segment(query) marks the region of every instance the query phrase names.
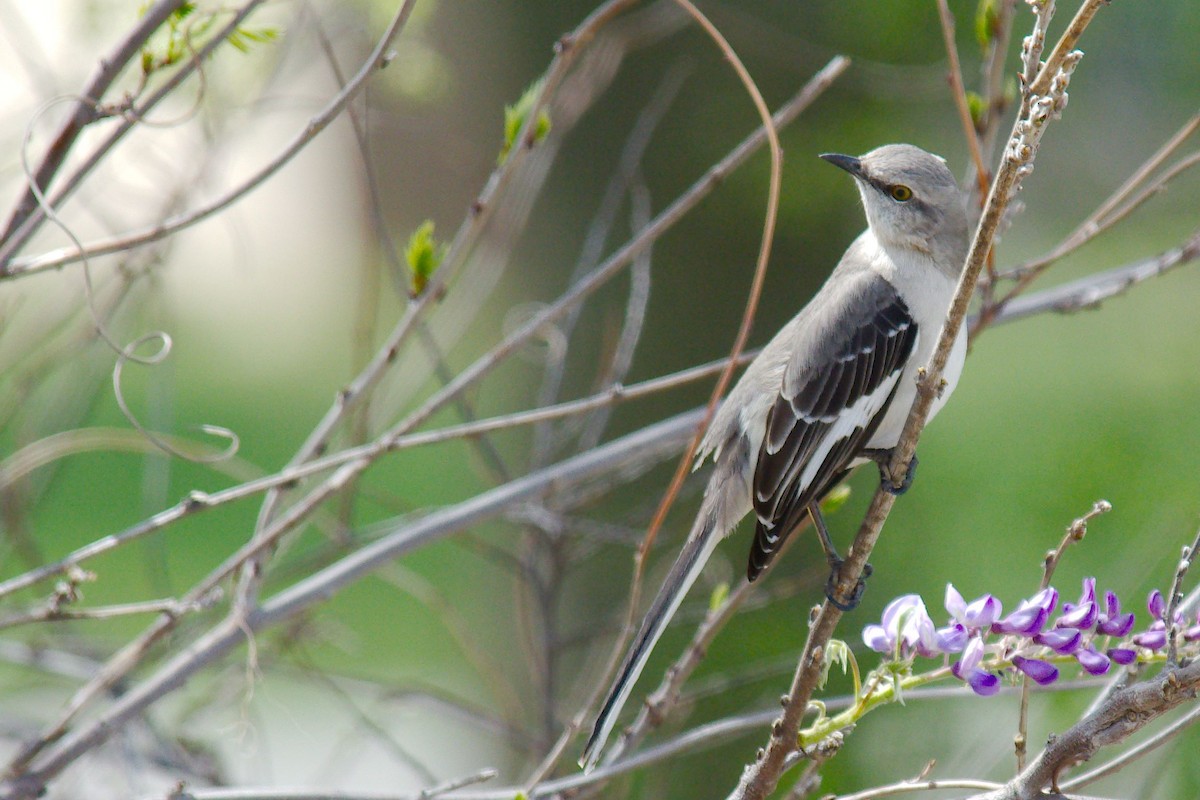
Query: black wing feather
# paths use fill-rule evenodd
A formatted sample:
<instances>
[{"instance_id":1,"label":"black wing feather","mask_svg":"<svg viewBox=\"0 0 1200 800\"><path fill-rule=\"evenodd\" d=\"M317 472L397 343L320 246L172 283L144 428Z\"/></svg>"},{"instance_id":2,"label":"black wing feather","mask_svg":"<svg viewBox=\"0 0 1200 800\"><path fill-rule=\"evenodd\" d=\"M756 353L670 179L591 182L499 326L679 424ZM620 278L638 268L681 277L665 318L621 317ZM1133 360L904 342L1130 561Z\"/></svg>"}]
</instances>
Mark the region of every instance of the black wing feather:
<instances>
[{"instance_id":1,"label":"black wing feather","mask_svg":"<svg viewBox=\"0 0 1200 800\"><path fill-rule=\"evenodd\" d=\"M848 300L827 329L841 335L819 353L807 352L795 355L786 368L779 396L768 414L766 433L758 454L753 484L753 498L757 519L756 531L746 573L751 581L768 565L781 544L802 520L809 504L830 491L844 476L881 422L896 391L894 386L877 414L830 445L811 481L801 486L801 477L812 459L820 454L825 439L841 414L864 397L873 393L904 366L916 341L917 325L894 287L878 275L864 273L857 290L840 294Z\"/></svg>"}]
</instances>

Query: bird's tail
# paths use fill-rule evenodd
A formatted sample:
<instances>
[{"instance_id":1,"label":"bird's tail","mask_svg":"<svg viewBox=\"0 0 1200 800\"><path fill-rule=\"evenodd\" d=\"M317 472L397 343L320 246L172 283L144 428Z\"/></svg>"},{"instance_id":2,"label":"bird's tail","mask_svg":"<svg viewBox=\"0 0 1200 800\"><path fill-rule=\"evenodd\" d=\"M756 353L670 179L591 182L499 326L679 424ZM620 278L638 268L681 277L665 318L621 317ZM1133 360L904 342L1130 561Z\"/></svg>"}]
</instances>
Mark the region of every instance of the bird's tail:
<instances>
[{"instance_id":1,"label":"bird's tail","mask_svg":"<svg viewBox=\"0 0 1200 800\"><path fill-rule=\"evenodd\" d=\"M598 762L604 746L615 725L618 716L629 696L654 647L688 591L700 573L721 537L716 529L718 515L711 511L699 515L693 530L646 614L621 665L616 679L605 699L579 762L586 772L592 770Z\"/></svg>"}]
</instances>

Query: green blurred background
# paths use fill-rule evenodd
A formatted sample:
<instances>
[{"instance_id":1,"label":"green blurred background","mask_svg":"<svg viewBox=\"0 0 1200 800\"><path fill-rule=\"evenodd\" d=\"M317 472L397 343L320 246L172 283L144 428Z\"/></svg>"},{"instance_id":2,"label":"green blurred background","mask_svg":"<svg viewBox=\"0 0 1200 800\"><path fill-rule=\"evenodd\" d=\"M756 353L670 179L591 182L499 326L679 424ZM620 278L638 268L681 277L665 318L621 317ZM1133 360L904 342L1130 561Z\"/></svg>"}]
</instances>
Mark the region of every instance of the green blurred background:
<instances>
[{"instance_id":1,"label":"green blurred background","mask_svg":"<svg viewBox=\"0 0 1200 800\"><path fill-rule=\"evenodd\" d=\"M395 244L428 218L449 238L496 164L503 112L548 65L555 41L595 7L575 0L423 0L395 47L398 56L357 105L369 138L367 167L344 120L232 212L181 234L111 318L126 341L153 327L169 331L176 347L166 366L128 373L130 399L151 428L184 433L197 421L225 425L241 435L240 467L270 472L285 463L365 357L356 324L375 316L368 338L378 342L404 307L372 222L367 169L377 183L383 225ZM919 478L889 519L862 607L846 619L840 634L858 647L857 631L899 593L920 592L934 611L949 580L969 598L991 591L1011 607L1038 588L1043 553L1100 497L1114 504L1060 566L1054 582L1070 600L1090 574L1146 615L1141 599L1169 581L1180 548L1196 531L1200 461L1200 272L1190 265L1083 314L1046 315L989 330L976 342L955 397L921 439ZM545 733L519 640L516 580L488 550L516 552L520 526L499 522L414 552L385 577L356 585L320 610L304 655L282 655L264 675L259 724L314 743L324 723L304 688L287 684L288 668L302 661L389 689L388 719L439 779L493 764L514 780L537 761ZM967 153L945 82L944 52L933 1L723 2L702 3L775 106L838 52L853 58L851 69L784 134L784 196L770 271L752 341L761 344L812 295L864 222L851 181L814 157L906 140L943 155L964 175ZM640 165L656 213L757 124L753 108L711 42L686 25L632 53L571 130L494 288L471 272L433 315L449 368L463 368L513 326L520 309L561 293L636 118L672 69L688 71ZM336 89L314 31L318 19L347 72L353 72L394 9L387 2L268 6L251 21L280 31L277 43L217 56L197 120L140 133L67 210L83 237L148 221L166 192L204 163L183 207L216 194L271 156ZM1042 253L1072 229L1200 106L1200 4L1177 0L1105 6L1087 33L1065 116L1051 130L996 259L1005 268ZM764 212L767 158L760 153L655 245L646 327L627 383L717 358L730 348L749 284ZM46 435L83 426L125 427L107 381L112 352L85 340L50 352L53 332L83 317L79 269L2 284L3 456ZM132 451L72 455L31 476L22 499L7 498L5 577L137 522L195 489L213 491L232 482L222 471ZM961 698L884 709L870 716L826 769L823 790L845 792L914 775L932 757L941 776L999 778L1009 775L1016 700ZM739 616L718 639L695 680L703 691L688 722L771 707L785 688L821 583L815 545L802 540L769 579L785 595ZM4 197L15 197L24 128L45 98L74 89L134 16L133 3L70 1L20 9L36 41L5 55ZM258 508L252 500L206 513L92 563L89 605L179 593L247 538ZM599 674L626 600L632 547L607 544L566 569L555 628L578 643L563 650L553 715L560 723L576 711ZM474 448L458 443L390 456L369 472L348 515L354 534L413 510L458 502L497 482ZM1155 254L1185 240L1200 220L1200 180L1187 173L1116 230L1057 265L1035 289ZM767 733L761 730L613 783L611 796L714 796L730 788ZM253 778L357 787L422 785L422 775L397 759L309 772L294 741L271 750L271 773L247 769ZM619 327L628 281L622 276L587 304L567 361L564 397L589 393L597 358ZM1200 793L1194 733L1103 787L1112 796L1194 797ZM508 690L532 737L522 749L404 697L414 687L493 708ZM482 416L531 407L542 375L535 354L508 363L470 396ZM668 465L586 509L587 518L640 527L670 475ZM141 627L128 619L12 634L107 653ZM373 428L381 428L437 385L418 353L391 378ZM611 437L704 400L707 384L619 408ZM1089 693L1035 697L1031 742L1071 723ZM698 483L674 509L649 572L650 586L665 569L697 499ZM325 526L304 532L282 557L297 570L323 554L341 511L333 503ZM967 84L977 86L976 4L952 1ZM868 469L852 478L853 497L830 521L842 542L853 533L877 477ZM724 545L706 587L740 576L749 538L743 530ZM527 431L495 437L497 451L518 472L530 452ZM686 623L667 633L646 674L660 672L691 634ZM38 351L51 354L36 380L17 379ZM61 693L18 669L9 685ZM464 659L461 635L490 657L489 667ZM66 244L62 234L48 230L28 253ZM1032 17L1018 4L1014 51ZM52 130L51 115L32 126L34 147ZM439 609L419 587L432 585L451 607ZM607 250L630 232L623 212ZM255 761L237 741L227 758ZM112 260L92 265L104 280Z\"/></svg>"}]
</instances>

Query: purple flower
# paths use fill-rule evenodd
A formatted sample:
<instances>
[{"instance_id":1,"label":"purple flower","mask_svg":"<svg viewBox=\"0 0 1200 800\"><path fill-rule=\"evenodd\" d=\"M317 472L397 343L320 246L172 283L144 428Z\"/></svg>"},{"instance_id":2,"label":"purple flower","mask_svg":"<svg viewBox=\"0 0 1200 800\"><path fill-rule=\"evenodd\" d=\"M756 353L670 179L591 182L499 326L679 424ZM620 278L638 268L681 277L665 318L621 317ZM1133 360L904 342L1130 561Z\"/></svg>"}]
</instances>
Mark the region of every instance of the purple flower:
<instances>
[{"instance_id":1,"label":"purple flower","mask_svg":"<svg viewBox=\"0 0 1200 800\"><path fill-rule=\"evenodd\" d=\"M1074 655L1082 667L1089 673L1093 675L1102 675L1108 672L1111 665L1110 658L1098 652L1090 646L1088 647L1079 649Z\"/></svg>"},{"instance_id":2,"label":"purple flower","mask_svg":"<svg viewBox=\"0 0 1200 800\"><path fill-rule=\"evenodd\" d=\"M1105 591L1105 611L1098 616L1097 632L1104 635L1122 638L1128 635L1132 630L1135 620L1134 613L1120 614L1120 600L1113 591Z\"/></svg>"},{"instance_id":3,"label":"purple flower","mask_svg":"<svg viewBox=\"0 0 1200 800\"><path fill-rule=\"evenodd\" d=\"M1162 620L1165 614L1166 604L1162 594L1159 590L1155 589L1149 594L1147 605L1149 612L1154 619Z\"/></svg>"},{"instance_id":4,"label":"purple flower","mask_svg":"<svg viewBox=\"0 0 1200 800\"><path fill-rule=\"evenodd\" d=\"M1143 632L1134 635L1132 638L1133 643L1141 647L1147 648L1151 650L1158 650L1162 648L1166 645L1167 637L1166 624L1160 619L1152 624L1150 628Z\"/></svg>"},{"instance_id":5,"label":"purple flower","mask_svg":"<svg viewBox=\"0 0 1200 800\"><path fill-rule=\"evenodd\" d=\"M1183 633L1184 640L1191 642L1200 640L1200 614L1197 615L1197 624L1188 628Z\"/></svg>"},{"instance_id":6,"label":"purple flower","mask_svg":"<svg viewBox=\"0 0 1200 800\"><path fill-rule=\"evenodd\" d=\"M1137 655L1136 651L1130 648L1111 648L1106 651L1107 656L1113 661L1121 665L1127 665L1136 661Z\"/></svg>"},{"instance_id":7,"label":"purple flower","mask_svg":"<svg viewBox=\"0 0 1200 800\"><path fill-rule=\"evenodd\" d=\"M888 654L893 652L895 644L889 637L888 633L882 626L874 624L870 624L864 627L862 635L864 642L870 649L883 654Z\"/></svg>"},{"instance_id":8,"label":"purple flower","mask_svg":"<svg viewBox=\"0 0 1200 800\"><path fill-rule=\"evenodd\" d=\"M950 625L935 632L935 639L938 649L944 653L961 653L967 644L969 636L968 629L961 623L955 622Z\"/></svg>"},{"instance_id":9,"label":"purple flower","mask_svg":"<svg viewBox=\"0 0 1200 800\"><path fill-rule=\"evenodd\" d=\"M1084 578L1083 585L1083 591L1078 604L1064 604L1062 615L1055 623L1055 627L1064 628L1089 629L1097 622L1098 610L1095 601L1095 578Z\"/></svg>"},{"instance_id":10,"label":"purple flower","mask_svg":"<svg viewBox=\"0 0 1200 800\"><path fill-rule=\"evenodd\" d=\"M972 637L963 652L961 659L952 665L951 670L954 675L967 683L970 688L977 694L981 696L990 696L999 691L999 678L994 674L983 670L979 668L984 652L983 640L979 637Z\"/></svg>"},{"instance_id":11,"label":"purple flower","mask_svg":"<svg viewBox=\"0 0 1200 800\"><path fill-rule=\"evenodd\" d=\"M992 624L991 631L997 633L1031 636L1040 633L1057 603L1058 593L1051 586L1029 599L1021 602L1016 610L1003 619Z\"/></svg>"},{"instance_id":12,"label":"purple flower","mask_svg":"<svg viewBox=\"0 0 1200 800\"><path fill-rule=\"evenodd\" d=\"M967 675L966 681L969 687L977 694L981 696L991 696L997 693L1000 687L1000 680L998 676L992 673L977 669Z\"/></svg>"},{"instance_id":13,"label":"purple flower","mask_svg":"<svg viewBox=\"0 0 1200 800\"><path fill-rule=\"evenodd\" d=\"M1070 654L1075 652L1080 646L1083 637L1079 630L1071 629L1053 629L1032 637L1035 643L1051 648L1056 652L1063 654Z\"/></svg>"},{"instance_id":14,"label":"purple flower","mask_svg":"<svg viewBox=\"0 0 1200 800\"><path fill-rule=\"evenodd\" d=\"M990 594L986 594L967 604L961 595L951 584L947 584L944 604L953 619L970 629L977 630L987 628L1002 614L1002 604L997 598Z\"/></svg>"},{"instance_id":15,"label":"purple flower","mask_svg":"<svg viewBox=\"0 0 1200 800\"><path fill-rule=\"evenodd\" d=\"M1057 679L1059 673L1057 668L1052 664L1038 659L1026 658L1018 655L1012 657L1012 662L1015 667L1027 675L1040 685L1048 685Z\"/></svg>"},{"instance_id":16,"label":"purple flower","mask_svg":"<svg viewBox=\"0 0 1200 800\"><path fill-rule=\"evenodd\" d=\"M895 653L899 644L905 652L915 651L927 657L938 654L934 625L919 595L909 594L895 599L885 608L880 625L867 625L863 631L864 643L878 653Z\"/></svg>"}]
</instances>

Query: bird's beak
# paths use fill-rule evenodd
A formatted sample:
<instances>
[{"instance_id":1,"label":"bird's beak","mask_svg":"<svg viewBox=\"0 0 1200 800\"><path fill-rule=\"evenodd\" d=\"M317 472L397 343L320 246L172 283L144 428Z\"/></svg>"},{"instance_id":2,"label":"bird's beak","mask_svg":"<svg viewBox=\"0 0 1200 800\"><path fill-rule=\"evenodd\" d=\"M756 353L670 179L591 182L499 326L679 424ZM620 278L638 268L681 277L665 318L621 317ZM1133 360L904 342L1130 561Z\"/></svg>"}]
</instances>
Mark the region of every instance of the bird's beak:
<instances>
[{"instance_id":1,"label":"bird's beak","mask_svg":"<svg viewBox=\"0 0 1200 800\"><path fill-rule=\"evenodd\" d=\"M831 153L825 153L818 156L832 164L841 168L857 178L865 178L862 166L861 160L856 157L841 154Z\"/></svg>"}]
</instances>

